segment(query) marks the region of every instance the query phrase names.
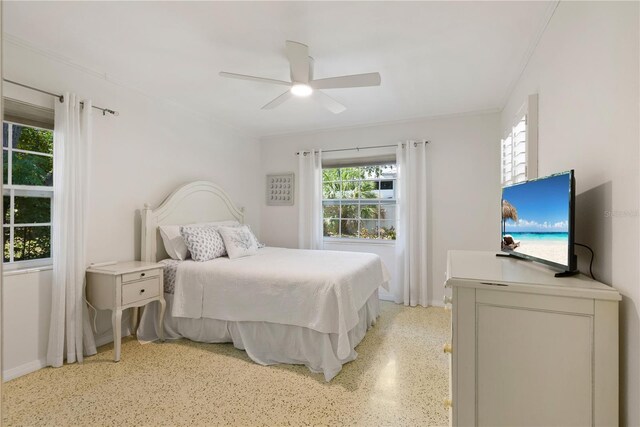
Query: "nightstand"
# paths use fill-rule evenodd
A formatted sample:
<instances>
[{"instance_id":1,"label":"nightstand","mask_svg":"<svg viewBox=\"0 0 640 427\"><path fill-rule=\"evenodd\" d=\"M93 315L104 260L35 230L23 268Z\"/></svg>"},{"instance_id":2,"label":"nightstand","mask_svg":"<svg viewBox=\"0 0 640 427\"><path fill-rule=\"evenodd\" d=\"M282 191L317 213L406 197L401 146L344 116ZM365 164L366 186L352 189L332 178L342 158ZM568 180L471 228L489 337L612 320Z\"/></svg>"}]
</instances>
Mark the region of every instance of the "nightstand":
<instances>
[{"instance_id":1,"label":"nightstand","mask_svg":"<svg viewBox=\"0 0 640 427\"><path fill-rule=\"evenodd\" d=\"M114 339L114 361L120 361L121 345L121 319L123 310L134 307L134 313L132 321L133 334L137 325L137 312L139 308L153 301L159 301L160 305L159 316L159 339L164 342L164 330L163 325L166 303L164 299L163 278L163 265L158 263L135 261L128 261L104 266L92 267L87 270L86 297L90 304L99 310L111 310Z\"/></svg>"}]
</instances>

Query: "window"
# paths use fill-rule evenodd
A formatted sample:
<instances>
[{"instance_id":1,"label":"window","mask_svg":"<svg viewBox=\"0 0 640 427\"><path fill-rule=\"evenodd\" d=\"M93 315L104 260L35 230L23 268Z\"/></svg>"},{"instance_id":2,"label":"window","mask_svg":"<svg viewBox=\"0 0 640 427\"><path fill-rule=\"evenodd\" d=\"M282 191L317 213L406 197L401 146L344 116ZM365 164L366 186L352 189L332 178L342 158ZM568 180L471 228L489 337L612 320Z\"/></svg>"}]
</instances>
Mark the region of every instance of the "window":
<instances>
[{"instance_id":1,"label":"window","mask_svg":"<svg viewBox=\"0 0 640 427\"><path fill-rule=\"evenodd\" d=\"M517 118L512 126L507 129L505 137L501 141L501 178L502 186L505 186L525 181L537 177L537 95L530 95L527 103L520 110L516 116Z\"/></svg>"},{"instance_id":2,"label":"window","mask_svg":"<svg viewBox=\"0 0 640 427\"><path fill-rule=\"evenodd\" d=\"M511 132L502 140L502 182L503 186L525 181L527 180L526 147L526 115L520 119L516 125L511 128Z\"/></svg>"},{"instance_id":3,"label":"window","mask_svg":"<svg viewBox=\"0 0 640 427\"><path fill-rule=\"evenodd\" d=\"M53 130L4 121L3 126L3 240L4 247L3 262L26 266L36 260L40 263L48 262L51 257L51 216L53 189Z\"/></svg>"},{"instance_id":4,"label":"window","mask_svg":"<svg viewBox=\"0 0 640 427\"><path fill-rule=\"evenodd\" d=\"M335 167L323 169L323 233L326 238L351 238L396 240L396 185L397 169L395 164L380 164L374 165L351 167Z\"/></svg>"}]
</instances>

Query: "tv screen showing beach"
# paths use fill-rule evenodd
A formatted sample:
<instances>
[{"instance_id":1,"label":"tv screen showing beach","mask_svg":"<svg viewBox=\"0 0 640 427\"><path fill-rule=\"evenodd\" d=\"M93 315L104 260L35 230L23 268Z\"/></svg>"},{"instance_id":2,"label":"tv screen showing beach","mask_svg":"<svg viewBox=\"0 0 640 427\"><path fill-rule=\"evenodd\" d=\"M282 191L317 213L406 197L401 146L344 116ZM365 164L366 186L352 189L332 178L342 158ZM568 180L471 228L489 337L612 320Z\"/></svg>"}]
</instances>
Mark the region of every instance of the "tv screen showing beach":
<instances>
[{"instance_id":1,"label":"tv screen showing beach","mask_svg":"<svg viewBox=\"0 0 640 427\"><path fill-rule=\"evenodd\" d=\"M570 213L571 174L567 173L504 188L502 198L502 249L546 260L566 266L569 264L569 237L568 232Z\"/></svg>"}]
</instances>

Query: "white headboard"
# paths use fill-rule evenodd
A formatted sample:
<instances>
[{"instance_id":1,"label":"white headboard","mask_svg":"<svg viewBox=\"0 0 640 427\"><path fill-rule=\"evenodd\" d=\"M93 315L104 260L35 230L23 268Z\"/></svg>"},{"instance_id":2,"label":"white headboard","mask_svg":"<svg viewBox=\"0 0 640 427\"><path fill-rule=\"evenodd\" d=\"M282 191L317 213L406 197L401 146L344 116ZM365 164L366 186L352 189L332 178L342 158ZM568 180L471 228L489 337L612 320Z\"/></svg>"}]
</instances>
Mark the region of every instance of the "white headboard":
<instances>
[{"instance_id":1,"label":"white headboard","mask_svg":"<svg viewBox=\"0 0 640 427\"><path fill-rule=\"evenodd\" d=\"M244 216L243 210L236 207L224 190L211 182L203 181L196 181L182 186L173 191L162 203L159 207L152 209L150 205L146 204L142 212L141 243L141 260L154 262L168 257L158 229L159 225L182 225L194 223L209 222L227 220L236 220L243 224Z\"/></svg>"}]
</instances>

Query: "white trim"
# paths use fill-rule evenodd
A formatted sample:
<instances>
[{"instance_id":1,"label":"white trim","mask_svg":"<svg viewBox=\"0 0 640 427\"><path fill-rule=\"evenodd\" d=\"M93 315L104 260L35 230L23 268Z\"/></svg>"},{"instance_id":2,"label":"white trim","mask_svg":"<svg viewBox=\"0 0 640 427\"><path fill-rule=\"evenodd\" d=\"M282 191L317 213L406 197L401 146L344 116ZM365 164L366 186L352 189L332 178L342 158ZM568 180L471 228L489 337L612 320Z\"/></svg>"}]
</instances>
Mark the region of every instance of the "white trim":
<instances>
[{"instance_id":1,"label":"white trim","mask_svg":"<svg viewBox=\"0 0 640 427\"><path fill-rule=\"evenodd\" d=\"M53 224L49 223L17 223L13 225L13 227L17 228L28 227L50 226ZM7 224L3 224L2 226L3 228L7 228L11 227L11 225Z\"/></svg>"},{"instance_id":2,"label":"white trim","mask_svg":"<svg viewBox=\"0 0 640 427\"><path fill-rule=\"evenodd\" d=\"M429 306L438 307L444 307L444 304L442 300L437 299L433 299L429 301Z\"/></svg>"},{"instance_id":3,"label":"white trim","mask_svg":"<svg viewBox=\"0 0 640 427\"><path fill-rule=\"evenodd\" d=\"M26 154L35 155L53 158L53 154L46 153L33 151L29 150L26 150L12 147L11 150L13 152L17 152ZM29 127L31 126L23 125L19 125L22 127ZM4 150L8 150L8 148L3 148ZM51 132L53 131L48 131Z\"/></svg>"},{"instance_id":4,"label":"white trim","mask_svg":"<svg viewBox=\"0 0 640 427\"><path fill-rule=\"evenodd\" d=\"M9 213L10 211L9 230L9 258L7 263L14 263L15 247L14 248L15 241L15 229L14 225L15 209L15 189L10 189L10 204ZM11 183L12 171L12 166L9 160L8 173L8 182ZM3 245L2 263L5 263L4 258L4 244ZM1 233L3 233L3 237L2 241L4 242L4 227ZM9 159L13 158L9 150ZM4 221L4 216L1 220Z\"/></svg>"},{"instance_id":5,"label":"white trim","mask_svg":"<svg viewBox=\"0 0 640 427\"><path fill-rule=\"evenodd\" d=\"M47 366L45 359L38 359L18 366L14 368L3 370L3 381L9 381L14 379L31 373L39 370ZM110 330L95 338L96 348L113 342L113 334ZM130 327L124 328L123 337L131 335Z\"/></svg>"},{"instance_id":6,"label":"white trim","mask_svg":"<svg viewBox=\"0 0 640 427\"><path fill-rule=\"evenodd\" d=\"M3 189L3 195L8 196L12 190L17 197L30 197L49 198L53 198L53 194L54 192L52 187L38 186L11 185L13 186L5 186Z\"/></svg>"},{"instance_id":7,"label":"white trim","mask_svg":"<svg viewBox=\"0 0 640 427\"><path fill-rule=\"evenodd\" d=\"M46 360L41 360L39 359L23 364L11 369L3 370L3 381L9 381L16 378L23 376L41 369L46 367Z\"/></svg>"},{"instance_id":8,"label":"white trim","mask_svg":"<svg viewBox=\"0 0 640 427\"><path fill-rule=\"evenodd\" d=\"M15 125L17 125L23 127L28 127L40 130L53 132L53 129L44 128L39 126L22 123L10 120L3 120L4 123L9 123ZM36 108L45 108L43 107L26 103L23 101L11 98L6 98L13 101L20 102L27 104ZM52 109L48 109L46 110L53 111ZM38 154L45 154L43 153L35 153ZM5 149L7 148L2 147ZM53 156L53 154L50 155Z\"/></svg>"},{"instance_id":9,"label":"white trim","mask_svg":"<svg viewBox=\"0 0 640 427\"><path fill-rule=\"evenodd\" d=\"M6 271L22 270L37 267L51 263L51 258L20 261L14 261L15 251L14 243L15 241L15 229L26 227L47 227L52 228L51 222L45 223L27 223L15 224L15 197L36 197L52 199L54 194L53 187L43 186L13 185L13 163L12 161L14 152L53 158L53 154L44 153L20 149L13 147L13 126L19 126L25 128L32 128L53 133L51 129L44 129L24 124L3 120L2 123L7 125L8 136L7 147L2 146L3 154L7 154L7 177L8 183L3 187L2 196L10 197L9 212L10 217L7 225L3 224L2 230L3 234L5 229L9 229L9 251L10 257L6 262L2 258L2 262L6 267Z\"/></svg>"},{"instance_id":10,"label":"white trim","mask_svg":"<svg viewBox=\"0 0 640 427\"><path fill-rule=\"evenodd\" d=\"M390 291L387 291L382 288L378 288L378 296L380 300L395 303L395 299L393 295Z\"/></svg>"},{"instance_id":11,"label":"white trim","mask_svg":"<svg viewBox=\"0 0 640 427\"><path fill-rule=\"evenodd\" d=\"M374 245L395 246L396 240L386 239L371 239L355 238L343 237L339 238L333 237L326 237L322 239L324 243L336 244L353 245L365 245L369 244Z\"/></svg>"},{"instance_id":12,"label":"white trim","mask_svg":"<svg viewBox=\"0 0 640 427\"><path fill-rule=\"evenodd\" d=\"M95 341L96 347L100 347L113 342L114 338L111 328L100 335L95 336ZM122 323L123 327L123 331L121 336L122 338L127 337L132 335L131 330L129 326L124 325L131 322L127 322L123 321Z\"/></svg>"},{"instance_id":13,"label":"white trim","mask_svg":"<svg viewBox=\"0 0 640 427\"><path fill-rule=\"evenodd\" d=\"M43 271L52 270L52 261L51 257L46 259L38 259L21 261L17 261L10 263L8 262L4 263L3 276L11 276L15 275L35 273Z\"/></svg>"},{"instance_id":14,"label":"white trim","mask_svg":"<svg viewBox=\"0 0 640 427\"><path fill-rule=\"evenodd\" d=\"M525 125L525 180L538 178L538 94L529 94L525 102L520 107L515 115L510 121L508 125L503 131L503 135L500 141L501 160L500 164L501 172L501 186L510 185L518 182L515 179L516 175L514 147L515 149L515 137L514 130L524 119ZM511 156L512 160L511 171L511 178L507 181L504 180L505 173L504 168L504 142L507 138L511 138Z\"/></svg>"},{"instance_id":15,"label":"white trim","mask_svg":"<svg viewBox=\"0 0 640 427\"><path fill-rule=\"evenodd\" d=\"M533 179L538 178L538 148L539 122L538 113L539 97L537 93L528 96L527 101L527 138L526 142L527 158L527 179Z\"/></svg>"}]
</instances>

